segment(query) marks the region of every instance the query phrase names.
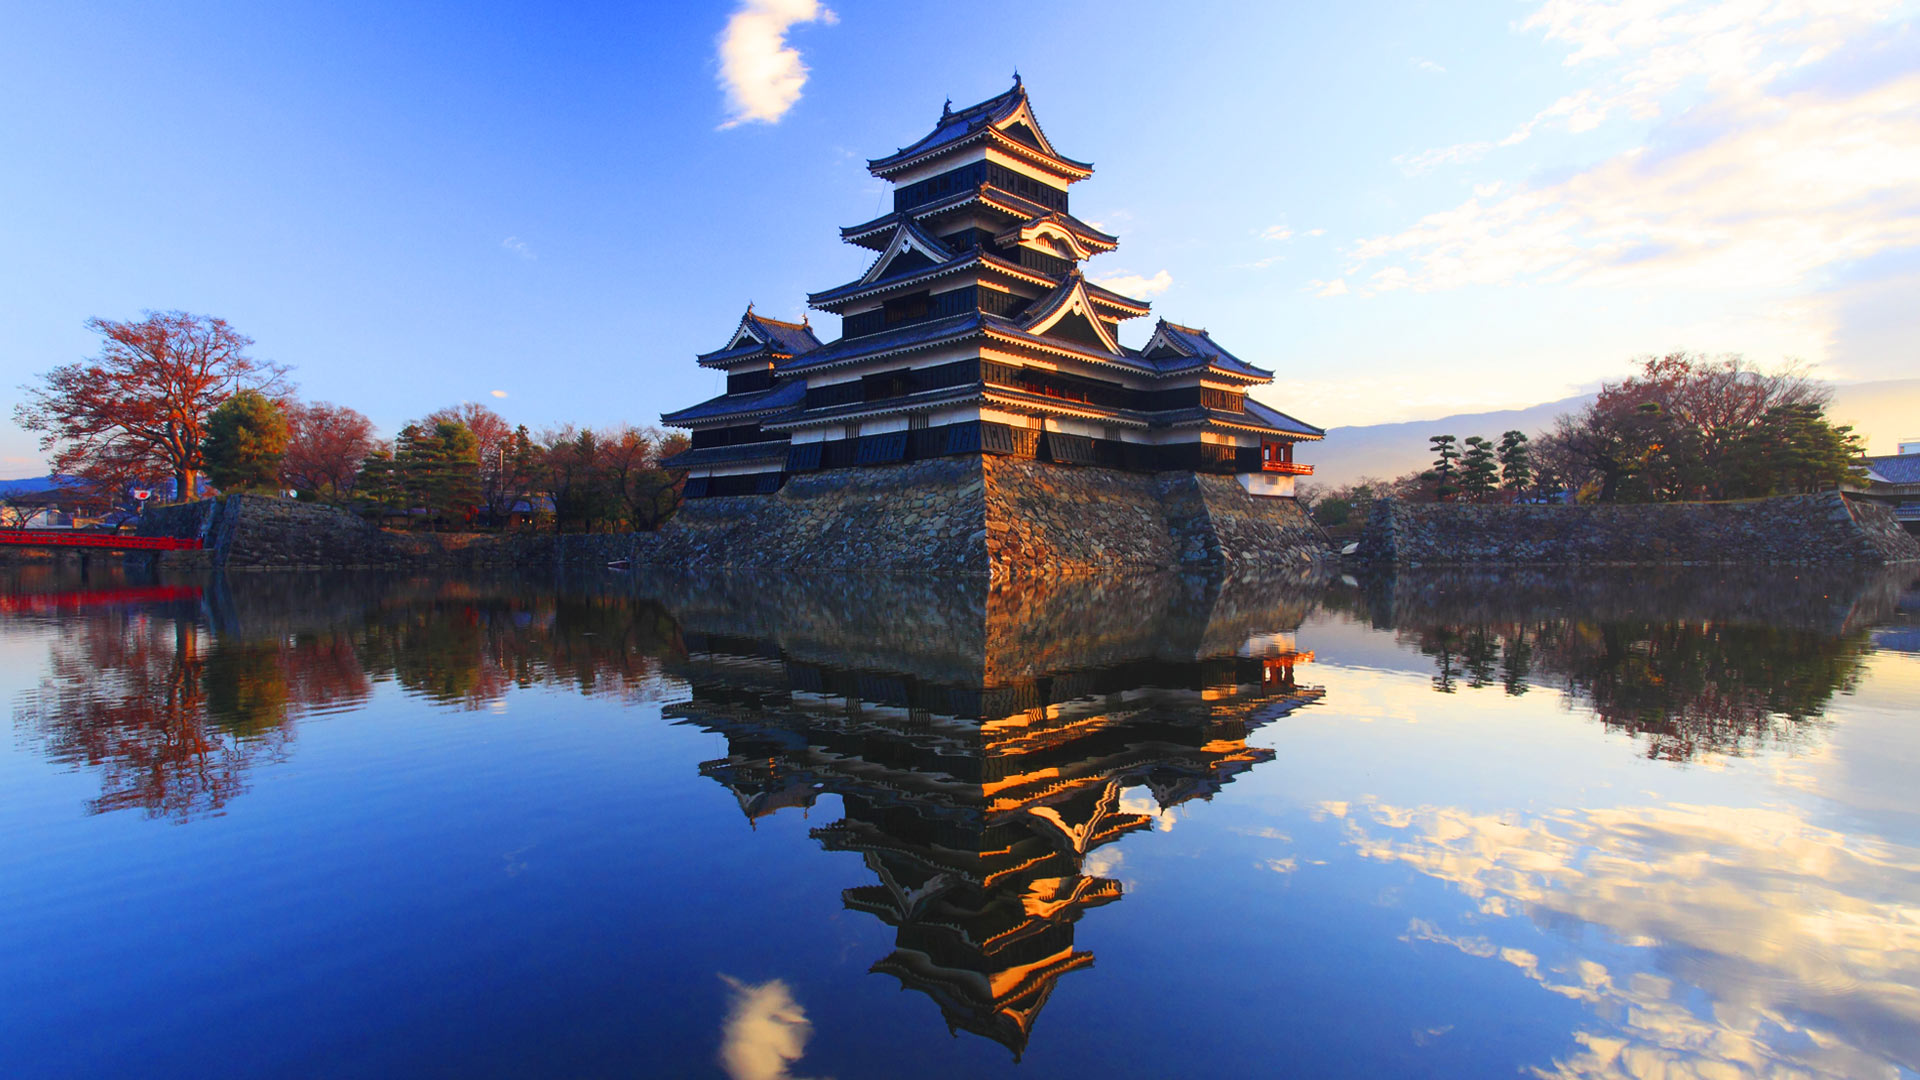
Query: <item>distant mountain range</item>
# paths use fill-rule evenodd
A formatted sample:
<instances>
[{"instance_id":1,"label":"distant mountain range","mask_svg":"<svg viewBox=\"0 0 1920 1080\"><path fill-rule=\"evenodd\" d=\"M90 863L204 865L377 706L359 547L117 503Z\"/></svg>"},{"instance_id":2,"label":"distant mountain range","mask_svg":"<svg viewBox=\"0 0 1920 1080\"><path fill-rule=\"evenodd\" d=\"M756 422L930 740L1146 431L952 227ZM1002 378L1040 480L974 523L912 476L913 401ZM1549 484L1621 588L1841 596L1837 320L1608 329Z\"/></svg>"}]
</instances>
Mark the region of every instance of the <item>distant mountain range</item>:
<instances>
[{"instance_id":1,"label":"distant mountain range","mask_svg":"<svg viewBox=\"0 0 1920 1080\"><path fill-rule=\"evenodd\" d=\"M6 480L0 480L0 497L46 491L59 485L57 479L52 476L37 477Z\"/></svg>"},{"instance_id":2,"label":"distant mountain range","mask_svg":"<svg viewBox=\"0 0 1920 1080\"><path fill-rule=\"evenodd\" d=\"M1432 420L1331 428L1323 443L1302 450L1301 457L1315 464L1314 483L1329 487L1347 485L1365 476L1391 478L1431 465L1428 437L1435 434L1480 435L1496 441L1504 431L1516 429L1533 436L1548 428L1559 415L1578 409L1593 399L1590 394L1518 409L1446 415ZM1849 424L1867 440L1869 454L1892 454L1899 439L1920 436L1920 378L1836 385L1828 414L1838 423Z\"/></svg>"}]
</instances>

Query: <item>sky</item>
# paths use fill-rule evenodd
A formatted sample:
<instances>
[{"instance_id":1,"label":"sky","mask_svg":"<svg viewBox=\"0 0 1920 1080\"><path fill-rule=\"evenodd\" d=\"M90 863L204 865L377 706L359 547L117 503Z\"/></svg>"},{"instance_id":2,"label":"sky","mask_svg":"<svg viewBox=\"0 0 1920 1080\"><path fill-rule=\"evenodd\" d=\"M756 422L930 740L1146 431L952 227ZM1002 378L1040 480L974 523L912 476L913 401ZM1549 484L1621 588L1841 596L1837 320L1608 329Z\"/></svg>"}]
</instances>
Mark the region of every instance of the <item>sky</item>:
<instances>
[{"instance_id":1,"label":"sky","mask_svg":"<svg viewBox=\"0 0 1920 1080\"><path fill-rule=\"evenodd\" d=\"M863 166L930 131L948 97L959 107L1002 91L1018 70L1051 141L1097 171L1073 190L1073 212L1122 238L1087 270L1278 375L1257 397L1321 427L1386 422L1555 400L1625 374L1633 357L1683 348L1776 364L1795 358L1836 382L1920 376L1920 34L1915 0L1574 0L1343 4L1091 2L933 4L798 0L717 3L123 4L15 1L0 46L0 395L7 416L42 372L98 350L85 320L173 308L221 316L255 339L254 355L292 366L301 397L359 408L386 433L440 406L477 400L531 429L648 422L724 388L692 356L725 344L747 303L779 318L805 315L805 295L858 278L873 255L839 242L837 230L890 210L887 188ZM0 477L42 471L36 436L0 423ZM1122 341L1143 344L1152 318L1125 326ZM813 312L823 338L837 336L838 318Z\"/></svg>"}]
</instances>

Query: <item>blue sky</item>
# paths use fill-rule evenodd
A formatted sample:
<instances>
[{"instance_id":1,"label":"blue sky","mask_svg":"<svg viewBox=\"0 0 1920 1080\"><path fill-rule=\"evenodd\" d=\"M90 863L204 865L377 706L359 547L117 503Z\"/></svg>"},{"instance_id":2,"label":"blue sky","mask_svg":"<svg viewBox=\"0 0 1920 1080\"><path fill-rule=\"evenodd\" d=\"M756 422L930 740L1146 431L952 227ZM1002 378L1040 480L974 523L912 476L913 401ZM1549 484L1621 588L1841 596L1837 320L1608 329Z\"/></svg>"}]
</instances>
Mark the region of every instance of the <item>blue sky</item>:
<instances>
[{"instance_id":1,"label":"blue sky","mask_svg":"<svg viewBox=\"0 0 1920 1080\"><path fill-rule=\"evenodd\" d=\"M1837 380L1920 375L1920 37L1913 3L1888 0L1661 0L1319 5L1087 2L952 5L774 0L713 4L91 4L13 4L0 48L0 404L10 409L37 373L95 351L83 320L171 308L223 315L258 341L255 354L292 365L303 396L358 407L386 431L441 405L478 400L527 425L642 423L718 390L691 355L722 344L748 299L771 315L799 316L806 295L858 276L869 254L838 243L836 228L884 213L887 196L862 163L924 134L949 96L960 105L1001 91L1017 67L1053 142L1098 170L1074 191L1075 213L1122 236L1089 272L1134 288L1170 319L1203 326L1244 358L1280 372L1266 400L1321 425L1378 422L1550 400L1621 373L1632 355L1681 347L1805 360ZM39 471L33 436L0 429L0 476Z\"/></svg>"}]
</instances>

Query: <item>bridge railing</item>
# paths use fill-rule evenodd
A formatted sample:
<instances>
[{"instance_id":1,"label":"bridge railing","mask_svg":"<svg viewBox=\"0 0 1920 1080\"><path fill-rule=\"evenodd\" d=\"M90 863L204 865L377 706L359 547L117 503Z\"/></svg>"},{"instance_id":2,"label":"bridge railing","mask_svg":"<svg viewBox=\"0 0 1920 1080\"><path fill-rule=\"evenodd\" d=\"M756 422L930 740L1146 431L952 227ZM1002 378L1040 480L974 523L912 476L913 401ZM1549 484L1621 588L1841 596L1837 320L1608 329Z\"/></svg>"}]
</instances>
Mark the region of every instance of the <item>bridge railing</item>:
<instances>
[{"instance_id":1,"label":"bridge railing","mask_svg":"<svg viewBox=\"0 0 1920 1080\"><path fill-rule=\"evenodd\" d=\"M74 547L116 550L196 550L203 547L203 542L197 538L147 537L131 536L108 532L90 532L83 530L0 530L0 545L43 547Z\"/></svg>"}]
</instances>

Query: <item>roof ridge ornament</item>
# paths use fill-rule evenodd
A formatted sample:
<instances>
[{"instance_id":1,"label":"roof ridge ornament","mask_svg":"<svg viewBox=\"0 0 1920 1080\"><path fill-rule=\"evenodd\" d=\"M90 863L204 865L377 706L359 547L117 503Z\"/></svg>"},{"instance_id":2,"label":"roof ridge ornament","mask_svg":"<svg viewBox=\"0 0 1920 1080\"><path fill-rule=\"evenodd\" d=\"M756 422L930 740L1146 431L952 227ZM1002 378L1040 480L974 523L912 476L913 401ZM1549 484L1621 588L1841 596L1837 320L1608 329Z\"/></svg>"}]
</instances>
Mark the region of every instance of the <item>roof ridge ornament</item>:
<instances>
[{"instance_id":1,"label":"roof ridge ornament","mask_svg":"<svg viewBox=\"0 0 1920 1080\"><path fill-rule=\"evenodd\" d=\"M952 100L949 95L945 101L943 108L942 119L944 121L950 118L952 114L951 104Z\"/></svg>"}]
</instances>

